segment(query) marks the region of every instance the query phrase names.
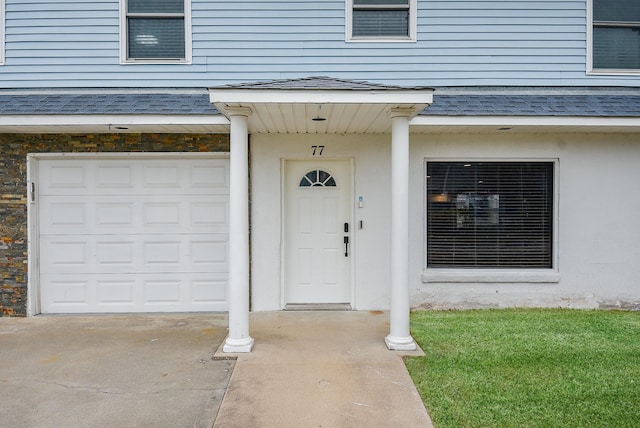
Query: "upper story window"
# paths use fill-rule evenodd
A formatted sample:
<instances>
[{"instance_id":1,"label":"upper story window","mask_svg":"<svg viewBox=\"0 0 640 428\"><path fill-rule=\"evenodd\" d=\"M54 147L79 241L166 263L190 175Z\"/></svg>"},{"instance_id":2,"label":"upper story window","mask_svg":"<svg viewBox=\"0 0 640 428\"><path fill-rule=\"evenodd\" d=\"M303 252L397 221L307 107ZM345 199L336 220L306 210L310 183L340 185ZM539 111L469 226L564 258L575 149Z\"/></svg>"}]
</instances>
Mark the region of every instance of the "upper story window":
<instances>
[{"instance_id":1,"label":"upper story window","mask_svg":"<svg viewBox=\"0 0 640 428\"><path fill-rule=\"evenodd\" d=\"M190 12L190 0L122 0L122 45L121 49L123 62L190 62L191 37Z\"/></svg>"},{"instance_id":2,"label":"upper story window","mask_svg":"<svg viewBox=\"0 0 640 428\"><path fill-rule=\"evenodd\" d=\"M347 0L346 14L347 18L346 28L348 41L416 41L416 18L417 0Z\"/></svg>"},{"instance_id":3,"label":"upper story window","mask_svg":"<svg viewBox=\"0 0 640 428\"><path fill-rule=\"evenodd\" d=\"M592 26L591 30L592 58L591 69L596 72L622 73L632 71L640 71L640 1L634 0L592 0Z\"/></svg>"}]
</instances>

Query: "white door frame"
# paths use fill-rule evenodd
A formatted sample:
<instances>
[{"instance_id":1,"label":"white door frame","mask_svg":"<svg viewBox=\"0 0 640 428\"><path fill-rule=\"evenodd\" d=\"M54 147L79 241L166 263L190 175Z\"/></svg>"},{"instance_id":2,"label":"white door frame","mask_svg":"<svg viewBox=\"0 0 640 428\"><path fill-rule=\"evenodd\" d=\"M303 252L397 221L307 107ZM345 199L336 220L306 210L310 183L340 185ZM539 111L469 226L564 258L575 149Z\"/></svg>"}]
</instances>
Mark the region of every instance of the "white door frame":
<instances>
[{"instance_id":1,"label":"white door frame","mask_svg":"<svg viewBox=\"0 0 640 428\"><path fill-rule=\"evenodd\" d=\"M350 157L320 158L296 158L281 158L280 201L280 226L281 235L280 258L280 303L281 309L285 309L287 304L286 297L286 250L285 245L287 232L285 218L287 200L286 187L286 169L287 163L299 161L311 162L315 160L320 162L327 161L349 161L350 176L348 177L349 195L348 213L350 228L349 260L350 302L351 308L356 309L355 276L355 263L357 252L357 245L355 221L355 207L354 203L355 193L355 163L354 159Z\"/></svg>"},{"instance_id":2,"label":"white door frame","mask_svg":"<svg viewBox=\"0 0 640 428\"><path fill-rule=\"evenodd\" d=\"M27 158L27 288L27 298L28 304L26 310L28 317L41 313L40 256L40 221L37 208L38 204L39 161L45 159L49 160L66 159L119 159L132 158L137 159L180 158L184 159L195 158L203 158L220 159L229 158L229 152L134 152L100 152L96 153L28 153Z\"/></svg>"}]
</instances>

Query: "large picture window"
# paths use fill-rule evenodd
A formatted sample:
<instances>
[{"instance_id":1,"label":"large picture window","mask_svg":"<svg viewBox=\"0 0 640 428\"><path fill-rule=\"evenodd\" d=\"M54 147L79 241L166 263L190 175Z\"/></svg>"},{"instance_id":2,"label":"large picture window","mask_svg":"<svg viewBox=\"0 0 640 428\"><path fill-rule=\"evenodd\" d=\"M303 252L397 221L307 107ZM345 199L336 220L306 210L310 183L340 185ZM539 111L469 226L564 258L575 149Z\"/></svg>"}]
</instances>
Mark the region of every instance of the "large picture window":
<instances>
[{"instance_id":1,"label":"large picture window","mask_svg":"<svg viewBox=\"0 0 640 428\"><path fill-rule=\"evenodd\" d=\"M640 1L620 0L592 0L592 67L594 71L602 70L623 71L631 70L636 71L640 70Z\"/></svg>"},{"instance_id":2,"label":"large picture window","mask_svg":"<svg viewBox=\"0 0 640 428\"><path fill-rule=\"evenodd\" d=\"M352 41L363 40L415 40L416 0L347 0L347 39Z\"/></svg>"},{"instance_id":3,"label":"large picture window","mask_svg":"<svg viewBox=\"0 0 640 428\"><path fill-rule=\"evenodd\" d=\"M552 268L553 231L553 180L554 162L434 162L428 161L427 166L427 268Z\"/></svg>"},{"instance_id":4,"label":"large picture window","mask_svg":"<svg viewBox=\"0 0 640 428\"><path fill-rule=\"evenodd\" d=\"M182 62L188 61L190 43L189 14L190 0L123 0L124 18L124 26L123 37L125 41L124 46L124 60L132 62L143 61Z\"/></svg>"}]
</instances>

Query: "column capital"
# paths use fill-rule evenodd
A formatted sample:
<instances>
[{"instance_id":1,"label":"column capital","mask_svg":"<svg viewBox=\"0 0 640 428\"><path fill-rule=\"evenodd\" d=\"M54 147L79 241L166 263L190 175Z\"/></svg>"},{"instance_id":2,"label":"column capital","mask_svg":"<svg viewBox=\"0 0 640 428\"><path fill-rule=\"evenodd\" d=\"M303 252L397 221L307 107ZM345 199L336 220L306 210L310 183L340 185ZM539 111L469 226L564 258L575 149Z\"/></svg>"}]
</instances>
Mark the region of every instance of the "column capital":
<instances>
[{"instance_id":1,"label":"column capital","mask_svg":"<svg viewBox=\"0 0 640 428\"><path fill-rule=\"evenodd\" d=\"M240 116L249 117L252 113L252 112L251 108L247 107L227 107L229 106L225 107L225 111L228 115L230 117L236 116Z\"/></svg>"},{"instance_id":2,"label":"column capital","mask_svg":"<svg viewBox=\"0 0 640 428\"><path fill-rule=\"evenodd\" d=\"M389 109L389 116L392 118L396 118L401 117L406 118L410 118L416 114L416 112L415 108L409 107L393 107Z\"/></svg>"}]
</instances>

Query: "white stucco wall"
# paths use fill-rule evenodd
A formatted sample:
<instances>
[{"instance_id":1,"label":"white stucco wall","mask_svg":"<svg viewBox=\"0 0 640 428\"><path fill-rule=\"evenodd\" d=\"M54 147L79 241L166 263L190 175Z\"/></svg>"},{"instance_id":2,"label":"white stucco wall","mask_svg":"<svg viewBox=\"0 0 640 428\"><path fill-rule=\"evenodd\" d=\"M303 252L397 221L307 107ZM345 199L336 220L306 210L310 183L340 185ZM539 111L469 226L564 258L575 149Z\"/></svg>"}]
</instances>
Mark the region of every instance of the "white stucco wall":
<instances>
[{"instance_id":1,"label":"white stucco wall","mask_svg":"<svg viewBox=\"0 0 640 428\"><path fill-rule=\"evenodd\" d=\"M531 306L588 308L605 306L640 307L640 143L637 135L568 133L528 135L507 132L489 135L440 134L411 136L410 193L410 289L412 306L446 308ZM483 282L425 282L424 170L426 158L472 160L557 160L557 195L556 266L545 275L529 275L526 279L539 282L505 282L499 271L483 278ZM283 308L281 264L282 159L312 159L311 145L325 145L322 158L350 158L354 160L354 211L355 227L353 236L354 278L354 308L360 310L387 309L389 305L390 181L390 135L251 135L251 192L252 310L277 310ZM357 207L357 196L364 196L364 208ZM362 219L363 229L356 227Z\"/></svg>"},{"instance_id":2,"label":"white stucco wall","mask_svg":"<svg viewBox=\"0 0 640 428\"><path fill-rule=\"evenodd\" d=\"M283 159L312 159L312 145L324 145L322 159L349 158L354 159L354 221L352 239L352 254L354 258L354 308L359 309L387 309L389 302L389 234L390 214L389 201L390 195L389 174L390 136L292 135L252 135L251 140L251 185L252 201L251 205L252 231L251 240L252 262L252 310L276 310L282 308L281 246L282 234L281 219L282 201L281 180ZM364 208L357 207L357 196L364 196ZM359 221L363 221L363 228L359 228Z\"/></svg>"},{"instance_id":3,"label":"white stucco wall","mask_svg":"<svg viewBox=\"0 0 640 428\"><path fill-rule=\"evenodd\" d=\"M498 307L525 306L592 308L606 306L640 306L640 154L638 135L594 134L552 134L522 135L509 132L495 135L443 135L417 136L412 139L411 194L417 196L413 200L412 212L418 213L424 205L424 158L512 160L554 159L558 161L556 178L557 196L556 206L557 228L555 232L556 266L557 276L550 275L555 281L545 282L425 283L417 279L411 285L412 305L439 308ZM425 269L423 239L411 239L411 272L421 272ZM411 219L412 238L424 232L424 216L415 215Z\"/></svg>"}]
</instances>

